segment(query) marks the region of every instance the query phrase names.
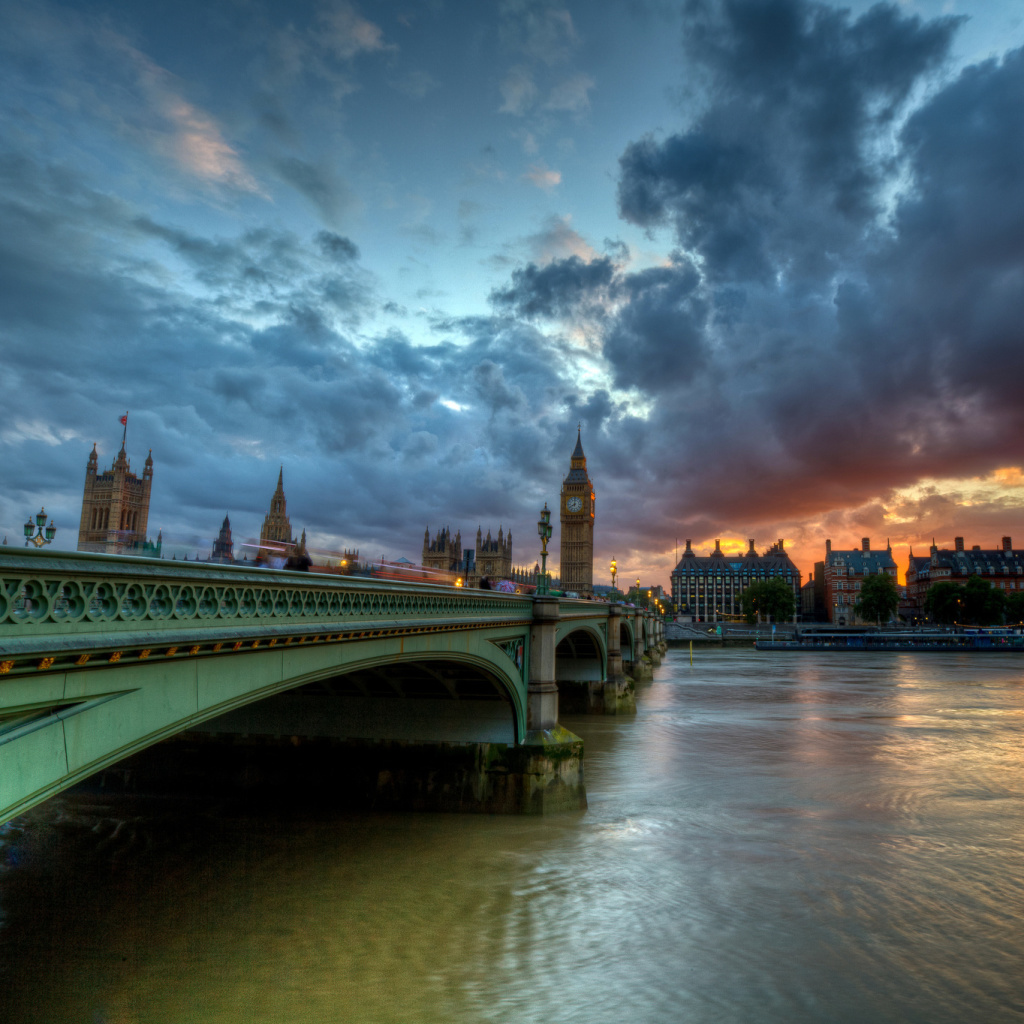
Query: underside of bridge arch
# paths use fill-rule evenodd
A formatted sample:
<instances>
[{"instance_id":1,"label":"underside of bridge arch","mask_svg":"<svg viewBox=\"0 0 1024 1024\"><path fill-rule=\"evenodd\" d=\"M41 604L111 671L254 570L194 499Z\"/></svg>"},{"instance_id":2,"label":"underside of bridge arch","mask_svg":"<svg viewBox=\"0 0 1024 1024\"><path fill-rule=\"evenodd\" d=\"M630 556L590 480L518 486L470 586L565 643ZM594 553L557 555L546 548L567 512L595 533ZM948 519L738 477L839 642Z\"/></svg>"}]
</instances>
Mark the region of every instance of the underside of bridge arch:
<instances>
[{"instance_id":1,"label":"underside of bridge arch","mask_svg":"<svg viewBox=\"0 0 1024 1024\"><path fill-rule=\"evenodd\" d=\"M631 662L633 657L634 643L632 627L625 621L620 621L620 650L624 661Z\"/></svg>"},{"instance_id":2,"label":"underside of bridge arch","mask_svg":"<svg viewBox=\"0 0 1024 1024\"><path fill-rule=\"evenodd\" d=\"M498 674L480 665L444 658L415 661L400 661L333 672L212 718L191 731L227 736L344 740L514 744L521 739L517 702Z\"/></svg>"},{"instance_id":3,"label":"underside of bridge arch","mask_svg":"<svg viewBox=\"0 0 1024 1024\"><path fill-rule=\"evenodd\" d=\"M555 655L555 671L559 694L559 707L561 713L604 713L604 684L606 676L606 656L600 639L588 629L578 629L565 636L557 645Z\"/></svg>"}]
</instances>

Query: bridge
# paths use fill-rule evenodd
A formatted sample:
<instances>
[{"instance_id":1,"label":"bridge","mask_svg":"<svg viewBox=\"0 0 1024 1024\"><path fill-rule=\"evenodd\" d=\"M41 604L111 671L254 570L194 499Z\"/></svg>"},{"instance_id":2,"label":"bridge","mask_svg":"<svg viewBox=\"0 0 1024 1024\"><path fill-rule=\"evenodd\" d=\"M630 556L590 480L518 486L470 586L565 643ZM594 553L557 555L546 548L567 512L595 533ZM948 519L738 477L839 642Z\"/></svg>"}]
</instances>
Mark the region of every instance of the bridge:
<instances>
[{"instance_id":1,"label":"bridge","mask_svg":"<svg viewBox=\"0 0 1024 1024\"><path fill-rule=\"evenodd\" d=\"M618 604L301 572L105 555L0 548L0 823L160 741L185 736L196 741L320 746L339 769L335 784L369 786L374 805L537 814L586 806L582 741L559 724L559 706L575 712L613 714L634 710L634 683L664 651L663 623L642 610Z\"/></svg>"}]
</instances>

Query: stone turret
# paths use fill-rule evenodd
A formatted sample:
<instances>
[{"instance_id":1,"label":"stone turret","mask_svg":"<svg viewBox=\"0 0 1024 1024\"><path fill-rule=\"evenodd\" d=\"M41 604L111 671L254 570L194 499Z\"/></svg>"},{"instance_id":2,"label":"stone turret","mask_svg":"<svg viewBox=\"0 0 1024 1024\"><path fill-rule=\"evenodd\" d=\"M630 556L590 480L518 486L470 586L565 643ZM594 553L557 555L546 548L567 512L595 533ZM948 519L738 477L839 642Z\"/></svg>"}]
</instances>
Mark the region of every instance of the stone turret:
<instances>
[{"instance_id":1,"label":"stone turret","mask_svg":"<svg viewBox=\"0 0 1024 1024\"><path fill-rule=\"evenodd\" d=\"M234 563L233 554L233 545L229 518L226 514L218 536L213 543L210 561L226 564Z\"/></svg>"},{"instance_id":2,"label":"stone turret","mask_svg":"<svg viewBox=\"0 0 1024 1024\"><path fill-rule=\"evenodd\" d=\"M287 558L295 544L287 511L287 504L283 488L283 464L279 471L279 479L270 503L270 509L266 516L260 533L259 558L265 561L276 559Z\"/></svg>"},{"instance_id":3,"label":"stone turret","mask_svg":"<svg viewBox=\"0 0 1024 1024\"><path fill-rule=\"evenodd\" d=\"M122 444L109 470L100 473L96 443L88 456L77 547L79 551L111 553L159 555L159 549L146 540L153 473L152 453L150 449L141 479L132 473L123 438Z\"/></svg>"}]
</instances>

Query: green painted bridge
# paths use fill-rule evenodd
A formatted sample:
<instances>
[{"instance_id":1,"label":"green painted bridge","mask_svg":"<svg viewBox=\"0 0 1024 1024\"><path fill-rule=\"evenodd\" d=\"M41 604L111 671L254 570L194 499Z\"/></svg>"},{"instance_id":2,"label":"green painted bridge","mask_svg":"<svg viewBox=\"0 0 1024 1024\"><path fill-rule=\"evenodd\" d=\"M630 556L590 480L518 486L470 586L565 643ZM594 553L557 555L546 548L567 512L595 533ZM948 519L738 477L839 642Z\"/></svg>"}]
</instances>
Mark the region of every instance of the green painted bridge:
<instances>
[{"instance_id":1,"label":"green painted bridge","mask_svg":"<svg viewBox=\"0 0 1024 1024\"><path fill-rule=\"evenodd\" d=\"M173 736L321 745L363 758L398 806L535 813L584 806L582 742L559 725L559 706L581 712L616 713L633 707L633 680L662 650L662 623L640 610L615 604L328 575L113 556L0 548L0 823L115 763ZM401 774L389 762L399 756Z\"/></svg>"}]
</instances>

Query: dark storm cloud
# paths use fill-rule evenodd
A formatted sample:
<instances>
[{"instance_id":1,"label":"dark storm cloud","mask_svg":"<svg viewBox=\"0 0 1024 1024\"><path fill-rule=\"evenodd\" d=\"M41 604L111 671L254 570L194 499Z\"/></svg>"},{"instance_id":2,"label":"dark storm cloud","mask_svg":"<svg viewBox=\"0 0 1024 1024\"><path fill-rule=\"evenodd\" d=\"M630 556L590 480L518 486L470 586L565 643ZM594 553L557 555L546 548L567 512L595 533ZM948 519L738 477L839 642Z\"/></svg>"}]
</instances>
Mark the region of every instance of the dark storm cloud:
<instances>
[{"instance_id":1,"label":"dark storm cloud","mask_svg":"<svg viewBox=\"0 0 1024 1024\"><path fill-rule=\"evenodd\" d=\"M684 248L701 251L709 281L770 281L779 272L810 281L836 272L842 257L859 243L867 220L877 213L888 166L874 150L916 84L946 58L958 20L949 18L927 23L900 15L894 6L878 4L861 18L804 0L692 0L685 7L684 52L698 72L700 88L710 101L690 129L658 141L650 137L630 145L621 158L619 205L623 217L646 227L671 222Z\"/></svg>"},{"instance_id":2,"label":"dark storm cloud","mask_svg":"<svg viewBox=\"0 0 1024 1024\"><path fill-rule=\"evenodd\" d=\"M724 526L804 516L864 503L883 488L1020 461L1021 404L1015 383L1024 371L1024 351L1014 313L1024 300L1024 199L1016 184L1024 156L1019 120L1024 104L1024 58L1019 51L938 81L958 20L906 17L893 5L879 4L860 17L803 0L694 0L685 7L683 46L696 113L685 130L631 142L620 159L619 204L623 217L648 229L671 228L682 252L668 266L615 275L607 292L615 298L601 336L617 384L656 400L641 427L620 417L615 427L624 435L643 430L645 458L663 473L649 520L710 516ZM526 274L492 297L524 314ZM927 86L929 97L914 110L909 105Z\"/></svg>"},{"instance_id":3,"label":"dark storm cloud","mask_svg":"<svg viewBox=\"0 0 1024 1024\"><path fill-rule=\"evenodd\" d=\"M129 407L129 455L138 460L152 446L156 467L152 521L177 553L206 551L226 509L239 540L256 534L281 462L286 463L286 487L296 529L415 556L419 537L410 538L408 523L469 514L509 522L522 502L531 522L540 503L529 482L549 478L553 449L562 462L572 447L548 412L571 387L571 361L536 328L501 317L441 321L437 344L415 345L398 331L358 336L347 327L372 305L376 286L359 264L359 249L351 239L324 230L307 239L279 229L259 228L220 238L167 223L124 202L104 202L83 176L25 162L5 166L14 199L0 205L0 303L5 364L0 393L5 409L4 464L12 479L49 480L31 470L38 460L59 468L47 502L66 531L77 515L80 481L93 439L99 442L101 461L109 462L119 441L116 416ZM23 520L18 490L0 498L4 519ZM57 435L37 411L61 403Z\"/></svg>"},{"instance_id":4,"label":"dark storm cloud","mask_svg":"<svg viewBox=\"0 0 1024 1024\"><path fill-rule=\"evenodd\" d=\"M625 276L617 289L625 300L605 335L605 353L614 368L616 384L623 387L637 386L652 394L667 388L675 388L693 377L704 366L707 344L705 329L707 314L705 302L699 290L699 274L685 261L669 267L651 269Z\"/></svg>"},{"instance_id":5,"label":"dark storm cloud","mask_svg":"<svg viewBox=\"0 0 1024 1024\"><path fill-rule=\"evenodd\" d=\"M322 253L326 256L341 263L345 263L359 258L359 250L355 243L348 238L330 231L322 230L316 234L316 241Z\"/></svg>"},{"instance_id":6,"label":"dark storm cloud","mask_svg":"<svg viewBox=\"0 0 1024 1024\"><path fill-rule=\"evenodd\" d=\"M507 289L495 289L490 296L491 303L500 310L507 311L526 318L545 317L552 318L570 316L583 301L594 298L594 293L610 284L615 268L610 258L600 258L587 262L574 255L566 259L553 261L543 268L533 263L513 272L511 284Z\"/></svg>"}]
</instances>

